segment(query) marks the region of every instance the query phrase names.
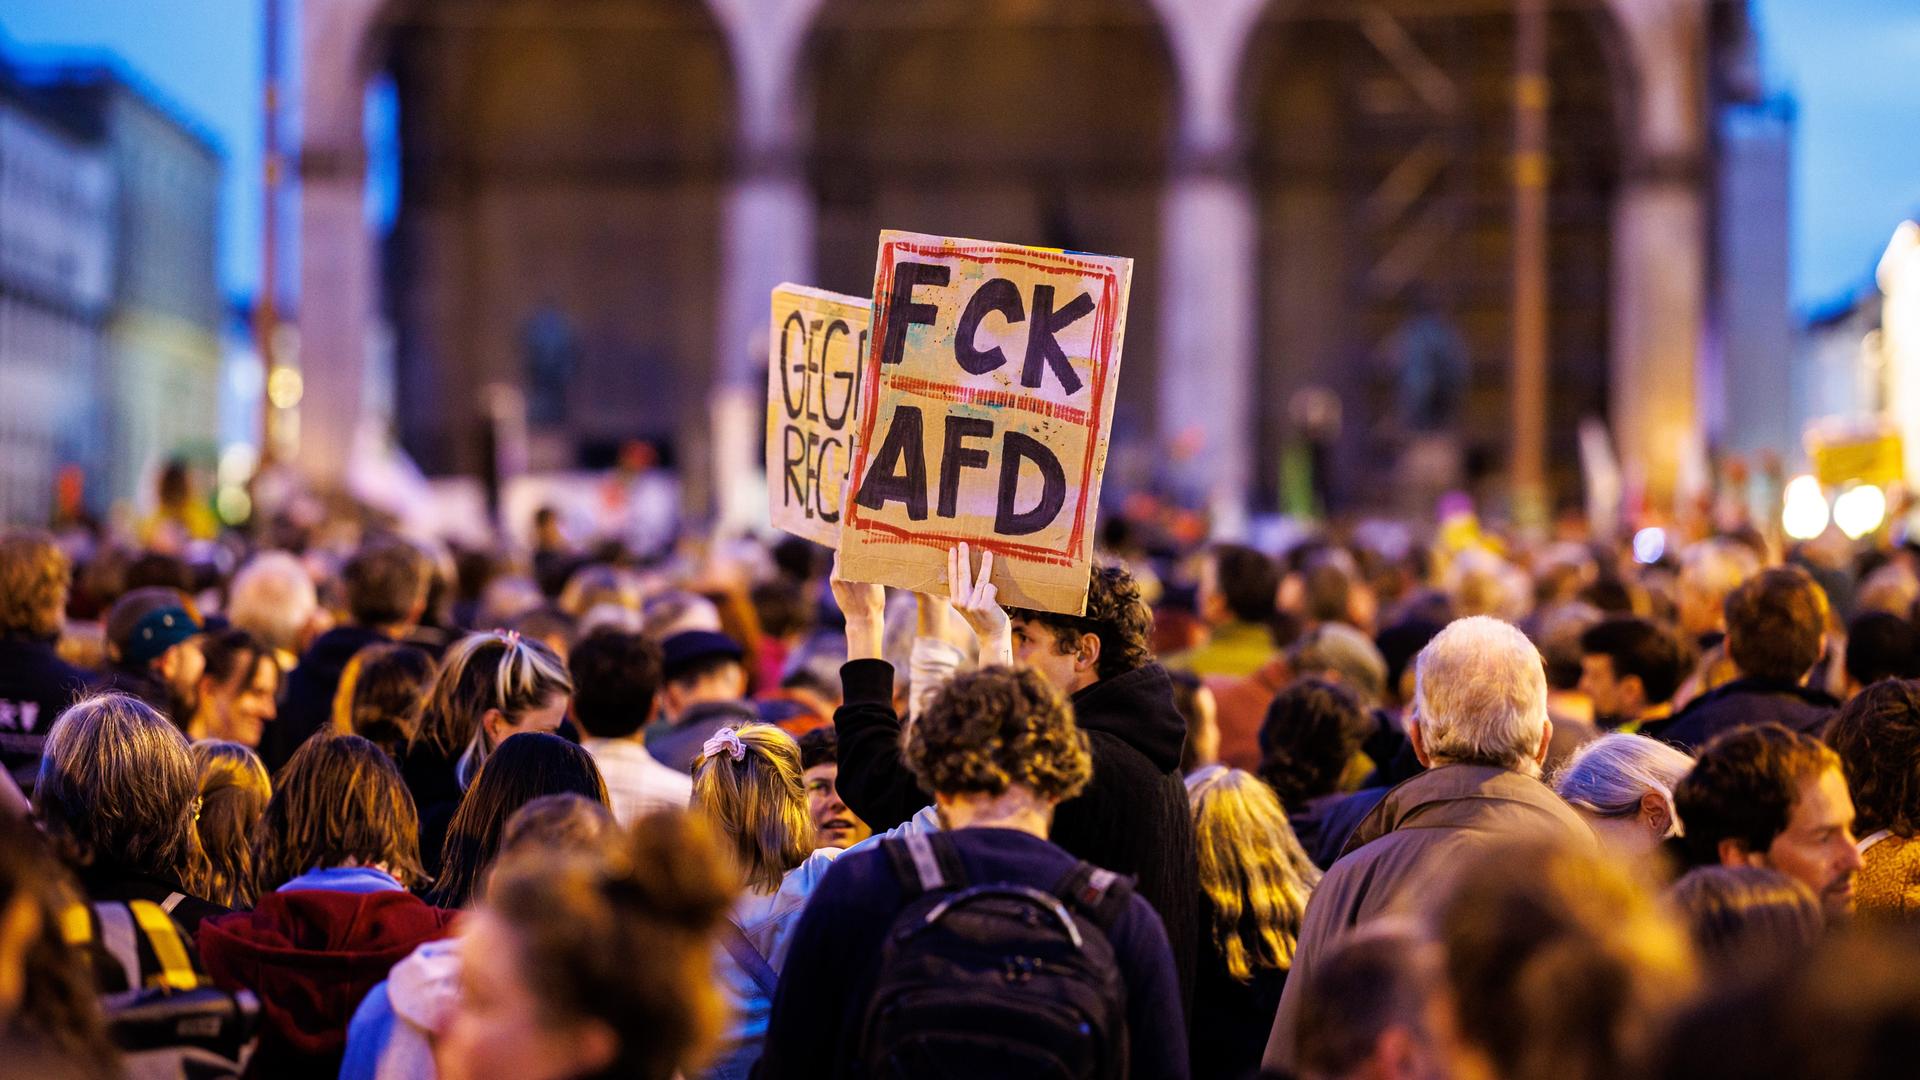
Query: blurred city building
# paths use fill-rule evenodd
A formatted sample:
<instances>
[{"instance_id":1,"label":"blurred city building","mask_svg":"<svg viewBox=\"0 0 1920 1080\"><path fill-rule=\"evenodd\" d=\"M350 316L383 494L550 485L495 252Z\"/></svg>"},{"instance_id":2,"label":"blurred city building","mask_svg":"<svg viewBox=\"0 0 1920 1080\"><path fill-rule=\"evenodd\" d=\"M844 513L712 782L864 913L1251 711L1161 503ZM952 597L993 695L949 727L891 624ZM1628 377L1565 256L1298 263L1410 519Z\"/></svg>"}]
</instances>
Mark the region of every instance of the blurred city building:
<instances>
[{"instance_id":1,"label":"blurred city building","mask_svg":"<svg viewBox=\"0 0 1920 1080\"><path fill-rule=\"evenodd\" d=\"M58 472L71 468L83 475L104 461L95 405L102 384L108 310L112 294L113 174L104 151L88 130L38 95L0 58L0 227L0 397L0 521L46 521L53 513Z\"/></svg>"},{"instance_id":2,"label":"blurred city building","mask_svg":"<svg viewBox=\"0 0 1920 1080\"><path fill-rule=\"evenodd\" d=\"M41 132L59 132L59 138L19 138L19 155L0 152L9 181L5 197L7 232L21 238L8 280L60 283L38 317L24 316L4 353L7 392L0 395L0 411L34 410L29 421L53 431L18 479L25 489L51 492L53 469L76 464L84 471L84 503L95 511L137 499L163 459L184 455L211 461L215 448L222 354L218 337L223 307L216 275L216 227L222 160L212 140L145 88L109 66L89 64L15 69L10 82L22 133L32 113ZM70 313L58 329L49 320L55 307ZM41 371L59 373L40 395Z\"/></svg>"},{"instance_id":3,"label":"blurred city building","mask_svg":"<svg viewBox=\"0 0 1920 1080\"><path fill-rule=\"evenodd\" d=\"M760 392L768 290L782 279L868 294L878 230L891 227L1125 254L1137 260L1108 488L1171 487L1231 518L1280 504L1290 460L1312 462L1314 490L1338 510L1391 503L1395 476L1443 486L1496 476L1511 447L1516 5L1508 0L303 0L300 12L299 295L304 382L300 460L321 479L340 479L375 391L370 352L390 321L399 441L430 473L483 471L498 456L485 419L507 386L524 401L528 465L548 469L608 460L626 437L653 436L681 463L690 500L704 506L716 442L759 439L736 400ZM1795 436L1779 396L1790 383L1785 190L1792 114L1764 97L1746 3L1735 0L1556 0L1548 6L1548 481L1562 502L1579 498L1578 422L1595 415L1610 425L1633 490L1664 501L1707 452ZM391 227L375 231L366 212L369 163L398 172ZM398 120L392 146L368 144L366 94L390 86Z\"/></svg>"}]
</instances>

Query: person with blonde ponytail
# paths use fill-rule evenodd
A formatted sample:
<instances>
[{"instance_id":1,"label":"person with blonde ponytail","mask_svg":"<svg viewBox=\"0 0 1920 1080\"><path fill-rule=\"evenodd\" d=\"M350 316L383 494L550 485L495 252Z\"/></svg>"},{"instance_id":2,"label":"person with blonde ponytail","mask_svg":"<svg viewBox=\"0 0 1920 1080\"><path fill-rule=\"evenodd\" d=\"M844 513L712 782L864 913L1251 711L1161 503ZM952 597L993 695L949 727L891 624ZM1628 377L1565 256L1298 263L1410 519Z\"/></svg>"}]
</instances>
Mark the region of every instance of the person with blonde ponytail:
<instances>
[{"instance_id":1,"label":"person with blonde ponytail","mask_svg":"<svg viewBox=\"0 0 1920 1080\"><path fill-rule=\"evenodd\" d=\"M1257 1076L1270 1022L1287 980L1308 898L1321 875L1299 843L1277 796L1262 780L1243 770L1214 765L1196 771L1186 781L1194 819L1198 873L1209 930L1198 965L1192 1015L1192 1076L1227 1079Z\"/></svg>"},{"instance_id":2,"label":"person with blonde ponytail","mask_svg":"<svg viewBox=\"0 0 1920 1080\"><path fill-rule=\"evenodd\" d=\"M446 831L463 796L495 748L508 737L524 732L552 733L565 718L573 686L565 664L548 646L510 630L468 635L448 649L401 767L419 812L421 849L429 874L437 875Z\"/></svg>"},{"instance_id":3,"label":"person with blonde ponytail","mask_svg":"<svg viewBox=\"0 0 1920 1080\"><path fill-rule=\"evenodd\" d=\"M840 850L816 847L816 834L808 808L799 746L789 734L769 724L722 728L707 739L693 767L693 807L714 825L746 884L721 931L723 950L715 972L731 1007L732 1020L719 1055L708 1071L697 1075L713 1080L745 1080L761 1055L776 986L794 930L812 893Z\"/></svg>"}]
</instances>

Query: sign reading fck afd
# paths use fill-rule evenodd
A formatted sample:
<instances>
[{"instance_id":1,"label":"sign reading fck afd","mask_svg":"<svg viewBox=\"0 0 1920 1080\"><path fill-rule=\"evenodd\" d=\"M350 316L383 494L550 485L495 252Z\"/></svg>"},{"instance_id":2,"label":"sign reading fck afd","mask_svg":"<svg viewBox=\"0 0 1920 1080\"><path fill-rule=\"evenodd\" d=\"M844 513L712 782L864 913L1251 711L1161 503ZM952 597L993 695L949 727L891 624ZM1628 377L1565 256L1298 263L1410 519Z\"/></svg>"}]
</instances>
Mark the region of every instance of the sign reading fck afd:
<instances>
[{"instance_id":1,"label":"sign reading fck afd","mask_svg":"<svg viewBox=\"0 0 1920 1080\"><path fill-rule=\"evenodd\" d=\"M844 577L923 591L945 591L946 550L962 540L997 553L993 577L1003 603L1075 614L1084 609L1094 526L1123 342L1131 260L1012 245L888 231L881 235L874 300L875 325L862 379L851 499L840 538Z\"/></svg>"}]
</instances>

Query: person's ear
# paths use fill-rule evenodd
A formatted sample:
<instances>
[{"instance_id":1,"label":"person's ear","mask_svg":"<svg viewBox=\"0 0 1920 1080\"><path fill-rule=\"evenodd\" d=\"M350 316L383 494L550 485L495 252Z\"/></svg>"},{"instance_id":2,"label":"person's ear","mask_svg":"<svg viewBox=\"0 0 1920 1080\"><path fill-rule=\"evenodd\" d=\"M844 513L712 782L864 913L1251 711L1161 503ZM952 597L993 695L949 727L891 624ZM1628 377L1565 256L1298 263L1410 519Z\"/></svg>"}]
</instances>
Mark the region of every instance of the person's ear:
<instances>
[{"instance_id":1,"label":"person's ear","mask_svg":"<svg viewBox=\"0 0 1920 1080\"><path fill-rule=\"evenodd\" d=\"M587 1019L579 1022L575 1029L575 1042L574 1065L570 1075L597 1075L607 1072L618 1058L621 1042L619 1035L606 1022L596 1019Z\"/></svg>"},{"instance_id":2,"label":"person's ear","mask_svg":"<svg viewBox=\"0 0 1920 1080\"><path fill-rule=\"evenodd\" d=\"M1747 866L1765 868L1765 854L1749 851L1742 840L1730 837L1720 840L1716 849L1720 865L1732 867Z\"/></svg>"},{"instance_id":3,"label":"person's ear","mask_svg":"<svg viewBox=\"0 0 1920 1080\"><path fill-rule=\"evenodd\" d=\"M1622 694L1630 694L1639 709L1645 709L1650 703L1647 698L1643 680L1637 675L1628 675L1616 680L1616 687Z\"/></svg>"},{"instance_id":4,"label":"person's ear","mask_svg":"<svg viewBox=\"0 0 1920 1080\"><path fill-rule=\"evenodd\" d=\"M496 747L511 734L512 725L499 709L488 709L481 718L481 725L486 734L489 745Z\"/></svg>"},{"instance_id":5,"label":"person's ear","mask_svg":"<svg viewBox=\"0 0 1920 1080\"><path fill-rule=\"evenodd\" d=\"M1096 670L1101 656L1101 640L1097 634L1083 632L1076 643L1075 650L1075 666L1077 670Z\"/></svg>"},{"instance_id":6,"label":"person's ear","mask_svg":"<svg viewBox=\"0 0 1920 1080\"><path fill-rule=\"evenodd\" d=\"M1423 768L1430 768L1432 764L1430 754L1425 746L1421 725L1416 714L1410 711L1407 717L1407 734L1417 760Z\"/></svg>"},{"instance_id":7,"label":"person's ear","mask_svg":"<svg viewBox=\"0 0 1920 1080\"><path fill-rule=\"evenodd\" d=\"M1643 795L1640 801L1639 816L1645 821L1656 838L1664 838L1672 831L1673 816L1667 800L1658 792L1649 791Z\"/></svg>"},{"instance_id":8,"label":"person's ear","mask_svg":"<svg viewBox=\"0 0 1920 1080\"><path fill-rule=\"evenodd\" d=\"M1544 766L1550 752L1553 732L1553 722L1549 719L1543 719L1540 739L1533 756L1535 763Z\"/></svg>"}]
</instances>

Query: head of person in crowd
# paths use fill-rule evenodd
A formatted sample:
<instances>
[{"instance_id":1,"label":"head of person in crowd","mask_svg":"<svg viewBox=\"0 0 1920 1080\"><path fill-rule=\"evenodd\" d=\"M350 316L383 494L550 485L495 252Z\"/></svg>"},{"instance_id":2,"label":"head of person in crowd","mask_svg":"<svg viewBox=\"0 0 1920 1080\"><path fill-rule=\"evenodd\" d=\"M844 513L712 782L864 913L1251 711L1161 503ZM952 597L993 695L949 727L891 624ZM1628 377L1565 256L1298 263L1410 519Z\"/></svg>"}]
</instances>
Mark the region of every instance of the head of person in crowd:
<instances>
[{"instance_id":1,"label":"head of person in crowd","mask_svg":"<svg viewBox=\"0 0 1920 1080\"><path fill-rule=\"evenodd\" d=\"M649 598L642 609L643 618L642 632L655 642L664 644L667 639L689 631L723 632L724 624L720 610L714 602L701 594L684 590L669 590Z\"/></svg>"},{"instance_id":2,"label":"head of person in crowd","mask_svg":"<svg viewBox=\"0 0 1920 1080\"><path fill-rule=\"evenodd\" d=\"M1285 971L1291 967L1308 898L1321 875L1300 845L1276 794L1250 772L1211 764L1189 777L1186 782L1193 812L1199 879L1211 916L1210 940L1230 976L1241 983L1250 983L1261 972Z\"/></svg>"},{"instance_id":3,"label":"head of person in crowd","mask_svg":"<svg viewBox=\"0 0 1920 1080\"><path fill-rule=\"evenodd\" d=\"M1755 866L1779 870L1809 886L1829 916L1841 916L1853 910L1855 877L1862 864L1854 836L1855 811L1839 755L1818 740L1774 723L1730 731L1713 739L1701 752L1693 770L1675 789L1675 807L1681 819L1685 852L1691 865Z\"/></svg>"},{"instance_id":4,"label":"head of person in crowd","mask_svg":"<svg viewBox=\"0 0 1920 1080\"><path fill-rule=\"evenodd\" d=\"M410 631L425 615L435 572L432 562L419 548L400 540L379 540L362 546L347 563L342 572L348 616L360 627L398 638Z\"/></svg>"},{"instance_id":5,"label":"head of person in crowd","mask_svg":"<svg viewBox=\"0 0 1920 1080\"><path fill-rule=\"evenodd\" d=\"M1694 759L1678 749L1641 735L1612 733L1579 747L1553 780L1553 788L1591 825L1606 847L1621 857L1632 859L1645 856L1679 831L1679 819L1674 808L1674 788L1694 768Z\"/></svg>"},{"instance_id":6,"label":"head of person in crowd","mask_svg":"<svg viewBox=\"0 0 1920 1080\"><path fill-rule=\"evenodd\" d=\"M1761 560L1751 547L1734 540L1716 537L1692 545L1682 554L1675 584L1676 617L1682 633L1699 642L1726 629L1725 604L1732 593L1761 570Z\"/></svg>"},{"instance_id":7,"label":"head of person in crowd","mask_svg":"<svg viewBox=\"0 0 1920 1080\"><path fill-rule=\"evenodd\" d=\"M1201 564L1195 600L1200 615L1209 625L1218 626L1236 622L1266 626L1275 616L1280 582L1279 571L1273 560L1258 550L1238 544L1219 544L1211 550Z\"/></svg>"},{"instance_id":8,"label":"head of person in crowd","mask_svg":"<svg viewBox=\"0 0 1920 1080\"><path fill-rule=\"evenodd\" d=\"M136 694L184 726L197 710L200 682L206 664L202 650L202 624L189 608L186 596L175 589L156 587L132 590L115 602L106 619L107 648L114 663L117 687Z\"/></svg>"},{"instance_id":9,"label":"head of person in crowd","mask_svg":"<svg viewBox=\"0 0 1920 1080\"><path fill-rule=\"evenodd\" d=\"M1868 612L1854 618L1847 626L1844 661L1847 697L1884 679L1920 679L1920 635L1908 618L1883 612Z\"/></svg>"},{"instance_id":10,"label":"head of person in crowd","mask_svg":"<svg viewBox=\"0 0 1920 1080\"><path fill-rule=\"evenodd\" d=\"M419 730L428 697L435 685L436 667L431 655L419 647L402 643L381 643L366 646L354 654L344 671L333 702L334 732L342 734L355 734L368 739L398 762Z\"/></svg>"},{"instance_id":11,"label":"head of person in crowd","mask_svg":"<svg viewBox=\"0 0 1920 1080\"><path fill-rule=\"evenodd\" d=\"M1302 1080L1440 1080L1455 1076L1455 1064L1463 1054L1442 949L1410 922L1384 918L1361 927L1333 947L1314 974L1302 1006L1297 1030L1296 1071Z\"/></svg>"},{"instance_id":12,"label":"head of person in crowd","mask_svg":"<svg viewBox=\"0 0 1920 1080\"><path fill-rule=\"evenodd\" d=\"M437 1039L436 1058L443 1080L473 1080L493 1076L595 1080L666 1080L677 1075L697 1075L715 1048L724 1022L724 1002L713 970L715 945L739 883L713 830L699 815L669 812L650 817L597 853L530 848L505 860L491 881L485 903L462 924L459 1003Z\"/></svg>"},{"instance_id":13,"label":"head of person in crowd","mask_svg":"<svg viewBox=\"0 0 1920 1080\"><path fill-rule=\"evenodd\" d=\"M1920 683L1901 679L1886 679L1871 684L1848 701L1828 724L1823 740L1836 753L1845 772L1856 813L1855 832L1866 837L1884 830L1906 840L1920 834Z\"/></svg>"},{"instance_id":14,"label":"head of person in crowd","mask_svg":"<svg viewBox=\"0 0 1920 1080\"><path fill-rule=\"evenodd\" d=\"M1829 608L1825 592L1804 569L1789 566L1762 570L1728 595L1725 608L1727 654L1743 677L1793 685L1801 684L1826 650Z\"/></svg>"},{"instance_id":15,"label":"head of person in crowd","mask_svg":"<svg viewBox=\"0 0 1920 1080\"><path fill-rule=\"evenodd\" d=\"M800 747L791 736L773 725L748 724L738 728L722 728L708 739L693 768L693 807L711 820L728 845L749 891L765 894L777 891L788 872L799 866L818 845L817 830L804 786Z\"/></svg>"},{"instance_id":16,"label":"head of person in crowd","mask_svg":"<svg viewBox=\"0 0 1920 1080\"><path fill-rule=\"evenodd\" d=\"M640 634L603 629L585 638L571 651L567 661L574 688L570 714L584 735L595 739L625 739L635 737L653 717L656 697L662 683L662 657L660 648Z\"/></svg>"},{"instance_id":17,"label":"head of person in crowd","mask_svg":"<svg viewBox=\"0 0 1920 1080\"><path fill-rule=\"evenodd\" d=\"M739 701L746 696L749 678L741 645L726 634L709 630L686 630L666 638L661 642L662 670L661 703L669 717L678 720L698 706Z\"/></svg>"},{"instance_id":18,"label":"head of person in crowd","mask_svg":"<svg viewBox=\"0 0 1920 1080\"><path fill-rule=\"evenodd\" d=\"M1558 695L1579 690L1583 671L1583 636L1606 617L1595 607L1579 601L1565 601L1537 613L1531 623L1532 637L1543 658L1550 691Z\"/></svg>"},{"instance_id":19,"label":"head of person in crowd","mask_svg":"<svg viewBox=\"0 0 1920 1080\"><path fill-rule=\"evenodd\" d=\"M573 685L564 663L544 645L510 631L475 634L463 638L447 651L425 706L415 744L423 743L449 760L457 756L455 774L462 788L469 787L496 747L513 735L525 732L550 733L558 729L566 714Z\"/></svg>"},{"instance_id":20,"label":"head of person in crowd","mask_svg":"<svg viewBox=\"0 0 1920 1080\"><path fill-rule=\"evenodd\" d=\"M1288 812L1299 812L1308 801L1338 791L1342 777L1365 738L1370 719L1356 697L1344 685L1313 678L1298 680L1281 691L1270 704L1258 735L1261 753L1260 776L1272 789Z\"/></svg>"},{"instance_id":21,"label":"head of person in crowd","mask_svg":"<svg viewBox=\"0 0 1920 1080\"><path fill-rule=\"evenodd\" d=\"M1075 724L1071 709L1057 684L1037 669L992 667L958 675L938 694L908 732L905 760L923 790L931 792L942 823L946 828L963 828L984 819L1046 835L1056 806L1082 791L1093 774L1088 738Z\"/></svg>"},{"instance_id":22,"label":"head of person in crowd","mask_svg":"<svg viewBox=\"0 0 1920 1080\"><path fill-rule=\"evenodd\" d=\"M129 695L108 692L84 699L63 713L48 736L33 797L34 814L56 849L91 892L129 878L152 879L194 896L205 887L207 868L194 823L199 808L198 779L186 739L177 728L147 704Z\"/></svg>"},{"instance_id":23,"label":"head of person in crowd","mask_svg":"<svg viewBox=\"0 0 1920 1080\"><path fill-rule=\"evenodd\" d=\"M0 814L0 1036L10 1076L104 1078L121 1076L120 1061L108 1034L87 953L69 942L64 929L79 900L44 840L28 821Z\"/></svg>"},{"instance_id":24,"label":"head of person in crowd","mask_svg":"<svg viewBox=\"0 0 1920 1080\"><path fill-rule=\"evenodd\" d=\"M70 559L45 532L20 530L0 533L0 641L54 642L62 633L69 593L72 570Z\"/></svg>"},{"instance_id":25,"label":"head of person in crowd","mask_svg":"<svg viewBox=\"0 0 1920 1080\"><path fill-rule=\"evenodd\" d=\"M1296 677L1317 678L1338 683L1348 689L1363 710L1375 707L1385 700L1387 688L1387 665L1377 646L1367 635L1343 622L1328 622L1309 628L1288 650L1289 667Z\"/></svg>"},{"instance_id":26,"label":"head of person in crowd","mask_svg":"<svg viewBox=\"0 0 1920 1080\"><path fill-rule=\"evenodd\" d=\"M257 748L267 724L275 718L282 670L274 652L243 629L230 629L207 635L200 644L205 666L198 691L199 707L186 726L190 737L232 741Z\"/></svg>"},{"instance_id":27,"label":"head of person in crowd","mask_svg":"<svg viewBox=\"0 0 1920 1080\"><path fill-rule=\"evenodd\" d=\"M536 583L529 577L518 575L501 575L490 580L483 589L475 616L477 627L483 629L501 629L510 627L519 618L542 607L547 600Z\"/></svg>"},{"instance_id":28,"label":"head of person in crowd","mask_svg":"<svg viewBox=\"0 0 1920 1080\"><path fill-rule=\"evenodd\" d=\"M1416 662L1414 706L1408 717L1408 735L1418 760L1429 768L1454 764L1491 766L1538 777L1551 740L1544 666L1534 645L1516 627L1489 616L1472 616L1451 622L1421 652Z\"/></svg>"},{"instance_id":29,"label":"head of person in crowd","mask_svg":"<svg viewBox=\"0 0 1920 1080\"><path fill-rule=\"evenodd\" d=\"M639 578L631 571L611 565L596 563L580 567L569 576L557 600L558 608L567 615L578 618L594 607L603 604L611 604L638 611L642 608L642 590Z\"/></svg>"},{"instance_id":30,"label":"head of person in crowd","mask_svg":"<svg viewBox=\"0 0 1920 1080\"><path fill-rule=\"evenodd\" d=\"M248 632L276 653L283 662L290 662L304 650L318 614L318 594L311 575L296 557L284 551L264 551L247 560L231 581L225 615L232 626Z\"/></svg>"},{"instance_id":31,"label":"head of person in crowd","mask_svg":"<svg viewBox=\"0 0 1920 1080\"><path fill-rule=\"evenodd\" d=\"M561 792L534 798L511 815L501 835L499 853L494 866L522 851L535 850L592 852L616 837L619 830L612 813L604 803L575 792Z\"/></svg>"},{"instance_id":32,"label":"head of person in crowd","mask_svg":"<svg viewBox=\"0 0 1920 1080\"><path fill-rule=\"evenodd\" d=\"M1669 901L1686 924L1703 971L1713 982L1770 976L1798 962L1817 943L1827 921L1813 893L1801 882L1781 872L1760 867L1711 865L1695 867L1680 877L1667 891Z\"/></svg>"},{"instance_id":33,"label":"head of person in crowd","mask_svg":"<svg viewBox=\"0 0 1920 1080\"><path fill-rule=\"evenodd\" d=\"M872 829L847 807L837 792L838 760L838 743L834 727L830 724L807 732L798 739L808 811L814 825L817 847L848 848L872 835Z\"/></svg>"},{"instance_id":34,"label":"head of person in crowd","mask_svg":"<svg viewBox=\"0 0 1920 1080\"><path fill-rule=\"evenodd\" d=\"M606 806L610 802L603 777L590 754L571 742L549 733L529 732L508 737L488 759L466 793L448 828L442 854L441 871L427 898L438 907L462 908L472 900L497 857L507 822L524 806L541 796L572 793Z\"/></svg>"},{"instance_id":35,"label":"head of person in crowd","mask_svg":"<svg viewBox=\"0 0 1920 1080\"><path fill-rule=\"evenodd\" d=\"M255 870L258 893L264 895L309 872L342 867L364 867L382 871L409 889L426 882L418 850L418 821L412 799L393 761L365 738L322 731L304 742L280 773L259 827Z\"/></svg>"},{"instance_id":36,"label":"head of person in crowd","mask_svg":"<svg viewBox=\"0 0 1920 1080\"><path fill-rule=\"evenodd\" d=\"M1149 639L1154 618L1130 572L1122 566L1094 566L1091 575L1084 613L1078 616L1018 608L1008 608L1012 624L1013 653L1016 664L1036 670L1063 695L1070 695L1096 683L1139 669L1154 661Z\"/></svg>"},{"instance_id":37,"label":"head of person in crowd","mask_svg":"<svg viewBox=\"0 0 1920 1080\"><path fill-rule=\"evenodd\" d=\"M1636 879L1612 861L1560 845L1527 845L1488 851L1460 871L1441 899L1432 924L1447 956L1447 972L1464 1042L1502 1080L1625 1080L1641 1076L1653 1061L1666 1020L1686 1001L1696 981L1694 957L1683 927Z\"/></svg>"},{"instance_id":38,"label":"head of person in crowd","mask_svg":"<svg viewBox=\"0 0 1920 1080\"><path fill-rule=\"evenodd\" d=\"M1380 631L1375 642L1384 664L1384 685L1386 693L1382 703L1398 709L1410 703L1413 696L1415 661L1419 653L1446 625L1444 621L1415 617L1405 617Z\"/></svg>"},{"instance_id":39,"label":"head of person in crowd","mask_svg":"<svg viewBox=\"0 0 1920 1080\"><path fill-rule=\"evenodd\" d=\"M1616 616L1589 627L1579 638L1581 672L1579 687L1593 701L1596 723L1608 729L1658 718L1670 712L1672 698L1691 666L1691 655L1676 634L1649 620L1633 616Z\"/></svg>"},{"instance_id":40,"label":"head of person in crowd","mask_svg":"<svg viewBox=\"0 0 1920 1080\"><path fill-rule=\"evenodd\" d=\"M200 740L189 746L197 777L200 807L195 826L208 863L206 898L225 907L250 908L257 897L254 852L260 824L273 790L264 765L249 746L232 741Z\"/></svg>"},{"instance_id":41,"label":"head of person in crowd","mask_svg":"<svg viewBox=\"0 0 1920 1080\"><path fill-rule=\"evenodd\" d=\"M1182 750L1181 771L1184 776L1200 768L1218 763L1220 755L1220 732L1218 722L1218 701L1212 689L1196 674L1186 671L1168 671L1173 687L1175 708L1187 725L1187 738Z\"/></svg>"}]
</instances>

